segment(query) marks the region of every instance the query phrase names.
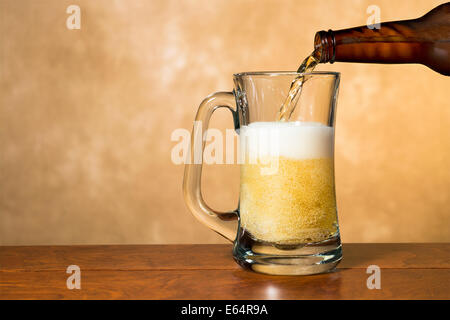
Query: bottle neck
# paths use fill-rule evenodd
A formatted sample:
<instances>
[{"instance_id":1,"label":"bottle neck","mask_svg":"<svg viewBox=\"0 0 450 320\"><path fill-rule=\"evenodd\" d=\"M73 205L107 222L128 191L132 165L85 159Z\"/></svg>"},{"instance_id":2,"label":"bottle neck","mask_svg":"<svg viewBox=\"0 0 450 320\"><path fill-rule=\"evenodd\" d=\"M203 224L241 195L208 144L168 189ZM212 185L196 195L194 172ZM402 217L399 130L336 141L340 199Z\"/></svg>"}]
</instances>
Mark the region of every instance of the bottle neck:
<instances>
[{"instance_id":1,"label":"bottle neck","mask_svg":"<svg viewBox=\"0 0 450 320\"><path fill-rule=\"evenodd\" d=\"M336 56L335 57L336 51L336 42L334 34L331 29L327 31L320 31L316 33L314 41L314 55L317 60L321 63L334 63Z\"/></svg>"}]
</instances>

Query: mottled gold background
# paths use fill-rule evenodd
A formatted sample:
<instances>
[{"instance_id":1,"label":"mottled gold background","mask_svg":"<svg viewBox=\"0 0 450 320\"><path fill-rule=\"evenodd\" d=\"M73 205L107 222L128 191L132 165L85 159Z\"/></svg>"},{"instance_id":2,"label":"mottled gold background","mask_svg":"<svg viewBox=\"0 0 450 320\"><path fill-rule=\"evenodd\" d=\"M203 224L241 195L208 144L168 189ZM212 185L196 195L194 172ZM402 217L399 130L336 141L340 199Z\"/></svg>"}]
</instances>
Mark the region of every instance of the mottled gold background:
<instances>
[{"instance_id":1,"label":"mottled gold background","mask_svg":"<svg viewBox=\"0 0 450 320\"><path fill-rule=\"evenodd\" d=\"M232 89L232 74L240 71L293 70L312 49L313 36L318 29L337 29L365 24L368 16L365 9L373 3L380 7L382 21L419 17L443 1L416 1L278 1L222 0L162 1L50 0L46 1L0 0L0 244L201 243L218 243L224 240L198 223L185 207L181 191L183 166L171 163L171 134L177 127L190 129L198 105L209 92ZM387 66L337 63L320 66L319 70L334 70L342 73L336 132L336 168L339 215L343 242L450 242L449 216L450 194L450 79L419 65ZM234 209L237 202L239 173L235 166L216 165L205 169L204 194L210 205L219 209ZM66 9L71 3L81 6L81 30L68 30ZM231 127L231 118L226 111L218 111L210 125L223 129Z\"/></svg>"}]
</instances>

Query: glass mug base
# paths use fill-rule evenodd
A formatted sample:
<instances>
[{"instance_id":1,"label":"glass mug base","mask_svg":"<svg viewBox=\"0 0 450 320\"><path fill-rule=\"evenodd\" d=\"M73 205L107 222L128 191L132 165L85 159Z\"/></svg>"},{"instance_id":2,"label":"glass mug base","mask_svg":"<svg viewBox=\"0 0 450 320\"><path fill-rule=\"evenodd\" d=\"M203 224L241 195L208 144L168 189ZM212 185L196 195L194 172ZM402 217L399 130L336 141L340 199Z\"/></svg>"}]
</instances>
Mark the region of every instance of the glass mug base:
<instances>
[{"instance_id":1,"label":"glass mug base","mask_svg":"<svg viewBox=\"0 0 450 320\"><path fill-rule=\"evenodd\" d=\"M245 269L251 270L260 273L274 275L309 275L330 272L332 272L342 259L342 249L339 235L336 235L324 241L313 243L290 245L280 245L252 239L246 231L234 244L233 255L236 262Z\"/></svg>"}]
</instances>

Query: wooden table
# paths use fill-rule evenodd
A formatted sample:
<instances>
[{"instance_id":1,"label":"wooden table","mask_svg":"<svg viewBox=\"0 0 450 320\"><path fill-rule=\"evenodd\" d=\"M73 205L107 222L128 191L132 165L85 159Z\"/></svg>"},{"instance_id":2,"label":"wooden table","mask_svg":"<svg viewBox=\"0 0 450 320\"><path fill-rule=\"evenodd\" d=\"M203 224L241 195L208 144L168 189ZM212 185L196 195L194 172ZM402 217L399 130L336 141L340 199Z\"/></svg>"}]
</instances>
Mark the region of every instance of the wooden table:
<instances>
[{"instance_id":1,"label":"wooden table","mask_svg":"<svg viewBox=\"0 0 450 320\"><path fill-rule=\"evenodd\" d=\"M0 299L7 299L450 299L450 244L344 244L344 258L334 273L308 276L269 276L242 270L231 258L231 245L136 245L106 246L58 246L0 247ZM67 290L66 281L69 276L66 272L68 265L78 265L81 270L81 289ZM368 265L378 265L381 269L381 289L368 289L366 283L369 276L366 272Z\"/></svg>"}]
</instances>

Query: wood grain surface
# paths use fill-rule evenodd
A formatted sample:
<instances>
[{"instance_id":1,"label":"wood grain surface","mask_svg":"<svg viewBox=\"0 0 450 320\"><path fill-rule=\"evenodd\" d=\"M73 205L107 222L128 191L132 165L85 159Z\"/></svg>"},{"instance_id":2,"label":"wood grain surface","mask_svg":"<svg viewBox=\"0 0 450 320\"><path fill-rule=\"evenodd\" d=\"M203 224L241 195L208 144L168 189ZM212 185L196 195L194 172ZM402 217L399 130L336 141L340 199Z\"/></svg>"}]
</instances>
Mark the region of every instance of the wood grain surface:
<instances>
[{"instance_id":1,"label":"wood grain surface","mask_svg":"<svg viewBox=\"0 0 450 320\"><path fill-rule=\"evenodd\" d=\"M344 258L336 271L331 273L311 276L269 276L243 270L232 260L231 245L138 245L116 246L56 246L0 247L0 299L7 299L450 299L450 244L344 244ZM370 265L378 265L381 269L381 290L369 290L366 285L367 277L366 268ZM74 264L81 268L81 289L68 290L66 286L67 267Z\"/></svg>"}]
</instances>

